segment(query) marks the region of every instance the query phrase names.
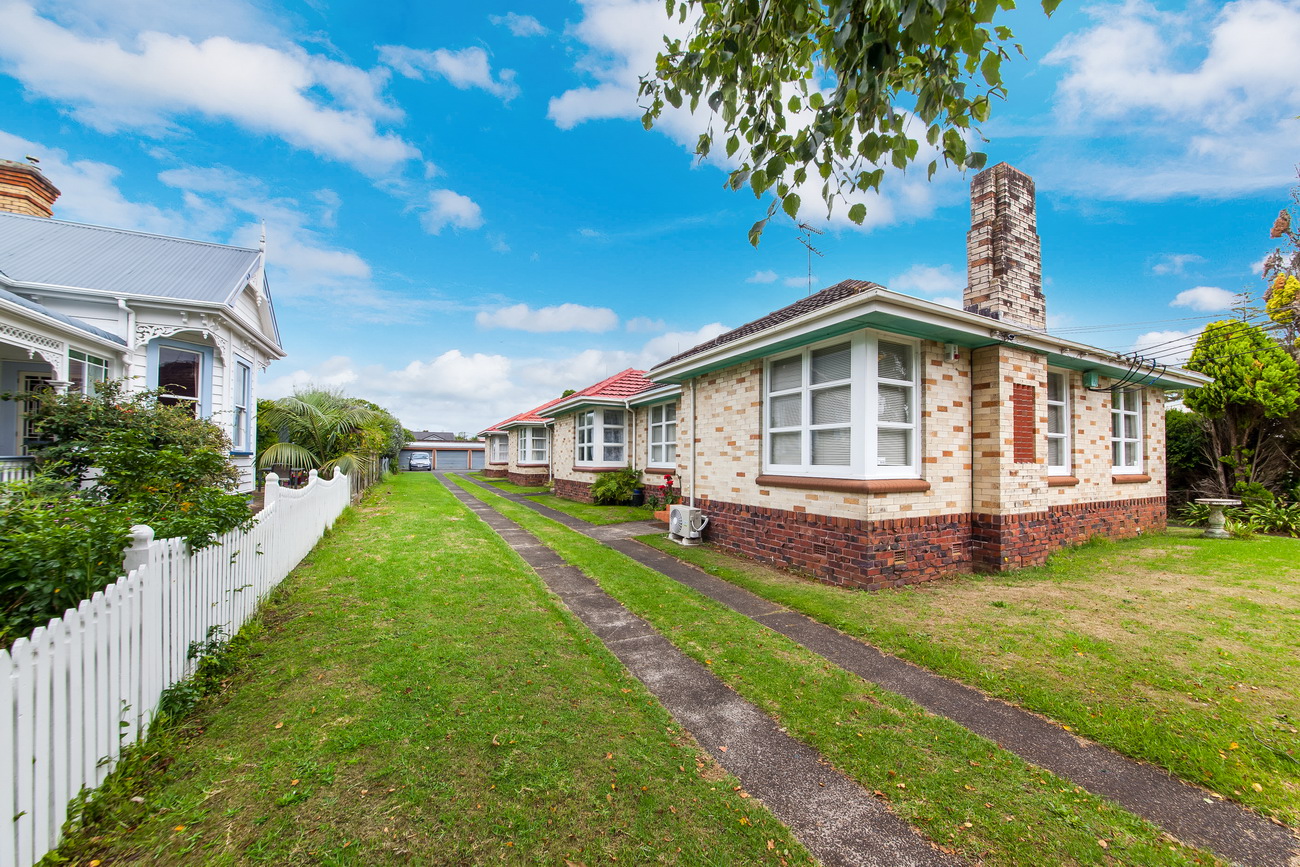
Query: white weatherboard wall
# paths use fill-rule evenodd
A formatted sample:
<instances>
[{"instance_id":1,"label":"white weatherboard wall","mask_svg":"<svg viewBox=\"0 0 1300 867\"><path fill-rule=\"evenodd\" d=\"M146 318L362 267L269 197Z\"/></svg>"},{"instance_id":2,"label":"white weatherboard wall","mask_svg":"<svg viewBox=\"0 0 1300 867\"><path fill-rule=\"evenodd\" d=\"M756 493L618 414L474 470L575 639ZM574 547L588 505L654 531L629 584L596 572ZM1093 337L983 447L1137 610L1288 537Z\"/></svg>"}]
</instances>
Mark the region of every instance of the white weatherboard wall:
<instances>
[{"instance_id":1,"label":"white weatherboard wall","mask_svg":"<svg viewBox=\"0 0 1300 867\"><path fill-rule=\"evenodd\" d=\"M262 599L305 557L350 501L350 478L340 473L327 482L311 471L309 484L300 490L280 488L274 474L268 475L264 508L249 531L228 533L215 545L191 554L181 539L154 540L148 527L134 528L134 542L126 557L128 575L0 654L0 865L31 866L58 843L69 801L84 788L95 789L112 769L123 748L145 736L163 690L190 675L194 663L186 658L191 643L203 641L213 626L233 635L253 613Z\"/></svg>"}]
</instances>

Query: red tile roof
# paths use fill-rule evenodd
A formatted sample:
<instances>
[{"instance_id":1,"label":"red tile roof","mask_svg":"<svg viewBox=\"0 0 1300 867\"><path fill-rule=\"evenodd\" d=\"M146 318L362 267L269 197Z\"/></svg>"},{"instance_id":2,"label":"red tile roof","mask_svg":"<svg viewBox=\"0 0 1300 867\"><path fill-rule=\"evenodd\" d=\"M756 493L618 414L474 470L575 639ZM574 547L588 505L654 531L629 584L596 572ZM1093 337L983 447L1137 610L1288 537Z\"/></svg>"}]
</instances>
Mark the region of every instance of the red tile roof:
<instances>
[{"instance_id":1,"label":"red tile roof","mask_svg":"<svg viewBox=\"0 0 1300 867\"><path fill-rule=\"evenodd\" d=\"M660 367L765 330L844 299L870 290L883 288L879 284L857 280L845 280L800 300L678 354L656 365Z\"/></svg>"},{"instance_id":2,"label":"red tile roof","mask_svg":"<svg viewBox=\"0 0 1300 867\"><path fill-rule=\"evenodd\" d=\"M622 399L633 396L645 390L656 386L657 384L646 378L643 371L629 368L564 398L566 400L582 397Z\"/></svg>"},{"instance_id":3,"label":"red tile roof","mask_svg":"<svg viewBox=\"0 0 1300 867\"><path fill-rule=\"evenodd\" d=\"M499 430L509 424L543 424L551 419L544 414L545 410L564 399L557 397L546 402L534 408L508 418L486 430Z\"/></svg>"}]
</instances>

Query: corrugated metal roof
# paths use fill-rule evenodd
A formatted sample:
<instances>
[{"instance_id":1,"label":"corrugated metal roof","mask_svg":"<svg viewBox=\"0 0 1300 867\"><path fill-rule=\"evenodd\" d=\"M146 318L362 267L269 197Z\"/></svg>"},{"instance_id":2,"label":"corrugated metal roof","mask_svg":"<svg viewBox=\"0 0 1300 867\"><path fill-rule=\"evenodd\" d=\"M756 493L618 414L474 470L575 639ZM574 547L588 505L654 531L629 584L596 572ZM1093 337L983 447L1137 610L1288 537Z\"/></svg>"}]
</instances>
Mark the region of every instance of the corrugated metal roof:
<instances>
[{"instance_id":1,"label":"corrugated metal roof","mask_svg":"<svg viewBox=\"0 0 1300 867\"><path fill-rule=\"evenodd\" d=\"M91 289L126 295L141 295L225 304L243 287L245 279L256 266L260 253L256 250L37 217L0 213L0 270L17 282Z\"/></svg>"},{"instance_id":2,"label":"corrugated metal roof","mask_svg":"<svg viewBox=\"0 0 1300 867\"><path fill-rule=\"evenodd\" d=\"M38 303L22 297L0 287L0 297L34 312L44 315L83 331L123 346L127 346L126 339L70 316L49 309ZM5 275L0 274L0 279Z\"/></svg>"}]
</instances>

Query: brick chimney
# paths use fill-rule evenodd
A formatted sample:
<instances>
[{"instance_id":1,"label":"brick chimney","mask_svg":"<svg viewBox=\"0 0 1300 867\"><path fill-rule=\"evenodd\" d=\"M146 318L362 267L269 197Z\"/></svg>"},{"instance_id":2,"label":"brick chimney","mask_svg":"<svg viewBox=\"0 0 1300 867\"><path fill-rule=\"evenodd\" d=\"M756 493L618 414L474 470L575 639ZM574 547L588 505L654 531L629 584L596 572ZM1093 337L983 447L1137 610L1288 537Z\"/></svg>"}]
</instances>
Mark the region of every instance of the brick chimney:
<instances>
[{"instance_id":1,"label":"brick chimney","mask_svg":"<svg viewBox=\"0 0 1300 867\"><path fill-rule=\"evenodd\" d=\"M968 281L963 300L965 310L994 318L1023 329L1046 330L1045 300L1042 291L1040 240L1036 230L1035 184L1030 177L1003 162L975 175L971 185L971 205L972 227L968 234Z\"/></svg>"},{"instance_id":2,"label":"brick chimney","mask_svg":"<svg viewBox=\"0 0 1300 867\"><path fill-rule=\"evenodd\" d=\"M60 193L35 165L0 159L0 211L49 218L53 215L52 206Z\"/></svg>"}]
</instances>

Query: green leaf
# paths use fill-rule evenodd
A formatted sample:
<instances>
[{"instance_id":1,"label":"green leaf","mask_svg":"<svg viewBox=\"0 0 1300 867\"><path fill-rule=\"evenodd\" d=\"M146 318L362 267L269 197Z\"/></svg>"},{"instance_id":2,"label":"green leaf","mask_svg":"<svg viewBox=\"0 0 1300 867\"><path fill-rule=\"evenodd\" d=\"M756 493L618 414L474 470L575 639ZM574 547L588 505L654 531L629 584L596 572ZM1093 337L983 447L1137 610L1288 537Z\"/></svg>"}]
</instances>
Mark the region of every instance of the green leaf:
<instances>
[{"instance_id":1,"label":"green leaf","mask_svg":"<svg viewBox=\"0 0 1300 867\"><path fill-rule=\"evenodd\" d=\"M792 218L797 218L798 211L800 206L800 199L798 195L793 193L788 193L782 200L782 207L785 213Z\"/></svg>"},{"instance_id":2,"label":"green leaf","mask_svg":"<svg viewBox=\"0 0 1300 867\"><path fill-rule=\"evenodd\" d=\"M862 203L856 203L849 208L848 217L855 225L861 225L866 215L866 206Z\"/></svg>"}]
</instances>

